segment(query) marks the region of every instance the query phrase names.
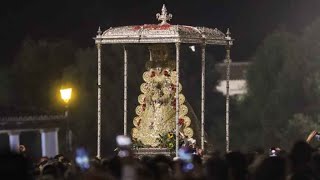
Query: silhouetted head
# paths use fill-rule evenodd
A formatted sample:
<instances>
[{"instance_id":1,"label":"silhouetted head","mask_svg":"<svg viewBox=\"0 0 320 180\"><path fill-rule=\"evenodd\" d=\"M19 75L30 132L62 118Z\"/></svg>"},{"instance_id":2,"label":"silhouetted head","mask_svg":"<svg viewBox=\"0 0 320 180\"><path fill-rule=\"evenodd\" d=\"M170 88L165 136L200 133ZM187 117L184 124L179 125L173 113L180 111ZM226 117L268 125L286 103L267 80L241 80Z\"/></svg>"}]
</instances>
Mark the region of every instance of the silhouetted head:
<instances>
[{"instance_id":1,"label":"silhouetted head","mask_svg":"<svg viewBox=\"0 0 320 180\"><path fill-rule=\"evenodd\" d=\"M284 158L280 157L268 157L260 164L256 170L255 175L255 179L258 180L285 180L286 176L286 162Z\"/></svg>"},{"instance_id":2,"label":"silhouetted head","mask_svg":"<svg viewBox=\"0 0 320 180\"><path fill-rule=\"evenodd\" d=\"M23 155L11 152L1 152L0 155L0 177L5 177L8 179L27 179L25 180L32 179L33 168L32 170L30 165L32 163L31 162L23 156Z\"/></svg>"},{"instance_id":3,"label":"silhouetted head","mask_svg":"<svg viewBox=\"0 0 320 180\"><path fill-rule=\"evenodd\" d=\"M234 151L236 152L231 152L227 154L226 155L226 160L228 168L228 170L230 174L233 178L238 180L245 179L245 178L247 174L247 161L246 156L242 153L238 151Z\"/></svg>"},{"instance_id":4,"label":"silhouetted head","mask_svg":"<svg viewBox=\"0 0 320 180\"><path fill-rule=\"evenodd\" d=\"M227 180L228 178L228 170L226 161L224 160L218 156L212 156L206 161L205 166L205 170L206 176L208 180L210 179L219 180Z\"/></svg>"},{"instance_id":5,"label":"silhouetted head","mask_svg":"<svg viewBox=\"0 0 320 180\"><path fill-rule=\"evenodd\" d=\"M291 180L313 180L313 179L310 175L303 173L296 173L292 175L290 179Z\"/></svg>"},{"instance_id":6,"label":"silhouetted head","mask_svg":"<svg viewBox=\"0 0 320 180\"><path fill-rule=\"evenodd\" d=\"M291 150L290 155L290 159L292 163L293 166L300 166L304 165L310 161L311 159L312 154L313 150L309 144L307 142L303 141L297 141L294 145L292 149Z\"/></svg>"}]
</instances>

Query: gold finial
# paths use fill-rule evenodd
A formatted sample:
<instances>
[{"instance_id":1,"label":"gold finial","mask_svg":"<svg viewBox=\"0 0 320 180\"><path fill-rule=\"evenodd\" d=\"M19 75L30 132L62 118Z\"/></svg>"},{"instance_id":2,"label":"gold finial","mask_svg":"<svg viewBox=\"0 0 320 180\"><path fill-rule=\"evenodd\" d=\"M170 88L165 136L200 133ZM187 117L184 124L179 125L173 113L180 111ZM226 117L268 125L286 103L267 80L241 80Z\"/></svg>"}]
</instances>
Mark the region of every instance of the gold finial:
<instances>
[{"instance_id":1,"label":"gold finial","mask_svg":"<svg viewBox=\"0 0 320 180\"><path fill-rule=\"evenodd\" d=\"M233 41L230 35L231 35L229 28L228 28L226 33L226 37L225 38L228 44L228 46L229 46L233 45Z\"/></svg>"},{"instance_id":2,"label":"gold finial","mask_svg":"<svg viewBox=\"0 0 320 180\"><path fill-rule=\"evenodd\" d=\"M97 32L99 36L100 36L102 32L100 26L99 27Z\"/></svg>"},{"instance_id":3,"label":"gold finial","mask_svg":"<svg viewBox=\"0 0 320 180\"><path fill-rule=\"evenodd\" d=\"M161 14L159 13L156 14L157 19L160 21L163 21L159 24L161 25L168 24L167 20L168 21L170 21L172 18L172 14L169 13L168 15L168 13L165 5L163 4L161 12Z\"/></svg>"},{"instance_id":4,"label":"gold finial","mask_svg":"<svg viewBox=\"0 0 320 180\"><path fill-rule=\"evenodd\" d=\"M228 27L226 34L227 35L226 38L227 40L231 40L231 35L230 37L231 34L229 29Z\"/></svg>"}]
</instances>

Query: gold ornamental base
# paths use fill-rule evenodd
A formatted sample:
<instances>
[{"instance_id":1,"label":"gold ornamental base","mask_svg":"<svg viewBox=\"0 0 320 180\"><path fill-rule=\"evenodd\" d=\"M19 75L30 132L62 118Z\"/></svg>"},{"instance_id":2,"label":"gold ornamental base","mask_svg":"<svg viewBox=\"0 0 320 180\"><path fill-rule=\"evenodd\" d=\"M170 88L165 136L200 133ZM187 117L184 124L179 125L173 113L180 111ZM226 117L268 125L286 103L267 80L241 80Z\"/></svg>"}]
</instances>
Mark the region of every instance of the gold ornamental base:
<instances>
[{"instance_id":1,"label":"gold ornamental base","mask_svg":"<svg viewBox=\"0 0 320 180\"><path fill-rule=\"evenodd\" d=\"M136 148L138 149L133 149L134 156L138 158L140 158L144 156L146 156L153 157L158 155L162 155L170 157L174 157L175 156L175 152L173 151L171 151L167 148Z\"/></svg>"}]
</instances>

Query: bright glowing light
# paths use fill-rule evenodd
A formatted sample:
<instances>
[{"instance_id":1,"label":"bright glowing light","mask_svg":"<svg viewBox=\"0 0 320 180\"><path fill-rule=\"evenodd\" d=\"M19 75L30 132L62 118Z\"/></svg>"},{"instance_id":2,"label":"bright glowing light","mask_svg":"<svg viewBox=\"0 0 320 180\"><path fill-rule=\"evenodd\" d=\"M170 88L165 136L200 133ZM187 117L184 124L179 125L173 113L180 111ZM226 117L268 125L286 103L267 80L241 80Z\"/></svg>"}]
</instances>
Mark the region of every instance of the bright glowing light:
<instances>
[{"instance_id":1,"label":"bright glowing light","mask_svg":"<svg viewBox=\"0 0 320 180\"><path fill-rule=\"evenodd\" d=\"M189 46L190 49L194 52L195 52L195 46Z\"/></svg>"},{"instance_id":2,"label":"bright glowing light","mask_svg":"<svg viewBox=\"0 0 320 180\"><path fill-rule=\"evenodd\" d=\"M61 88L60 93L62 100L66 103L68 103L71 98L72 92L72 88L65 88L67 89L62 89Z\"/></svg>"}]
</instances>

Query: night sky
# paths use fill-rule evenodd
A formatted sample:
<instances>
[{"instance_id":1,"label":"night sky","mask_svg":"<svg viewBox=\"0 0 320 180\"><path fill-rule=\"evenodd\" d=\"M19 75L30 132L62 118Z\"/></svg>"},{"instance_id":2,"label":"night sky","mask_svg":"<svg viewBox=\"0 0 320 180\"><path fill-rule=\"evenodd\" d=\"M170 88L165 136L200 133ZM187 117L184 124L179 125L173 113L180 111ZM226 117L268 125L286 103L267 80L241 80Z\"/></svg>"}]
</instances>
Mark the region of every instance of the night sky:
<instances>
[{"instance_id":1,"label":"night sky","mask_svg":"<svg viewBox=\"0 0 320 180\"><path fill-rule=\"evenodd\" d=\"M53 0L12 0L8 1L3 1L0 7L0 20L1 24L0 33L1 44L0 55L0 65L9 65L14 62L13 58L18 50L22 40L28 37L35 39L53 39L66 38L75 41L79 47L85 47L94 45L92 38L95 34L99 25L104 29L113 26L154 23L158 23L155 18L155 14L160 12L164 0ZM295 33L299 33L315 19L320 16L320 0L166 0L166 4L169 12L173 14L172 24L182 24L200 26L216 27L224 32L230 27L232 35L236 40L233 50L232 59L235 61L246 61L254 52L258 45L264 38L267 34L281 27L286 29Z\"/></svg>"}]
</instances>

